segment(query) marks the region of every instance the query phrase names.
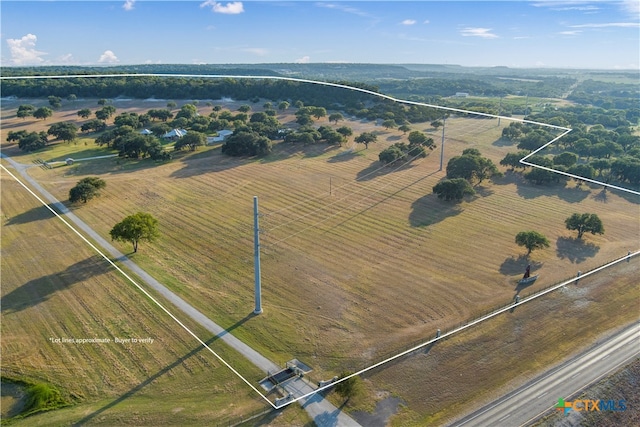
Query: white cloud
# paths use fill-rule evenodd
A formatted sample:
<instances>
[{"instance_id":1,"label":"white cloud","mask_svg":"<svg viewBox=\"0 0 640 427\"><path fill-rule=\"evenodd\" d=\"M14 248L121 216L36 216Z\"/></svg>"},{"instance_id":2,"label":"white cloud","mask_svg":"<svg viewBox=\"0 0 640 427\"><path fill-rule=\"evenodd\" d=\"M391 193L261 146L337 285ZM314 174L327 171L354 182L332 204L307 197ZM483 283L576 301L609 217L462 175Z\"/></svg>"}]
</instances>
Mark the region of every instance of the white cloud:
<instances>
[{"instance_id":1,"label":"white cloud","mask_svg":"<svg viewBox=\"0 0 640 427\"><path fill-rule=\"evenodd\" d=\"M466 27L461 30L461 35L467 37L467 36L472 37L477 37L490 39L491 38L498 38L498 36L490 32L492 29L488 28L470 27Z\"/></svg>"},{"instance_id":2,"label":"white cloud","mask_svg":"<svg viewBox=\"0 0 640 427\"><path fill-rule=\"evenodd\" d=\"M115 63L119 62L119 60L116 56L113 51L109 50L106 50L100 57L98 61L100 63Z\"/></svg>"},{"instance_id":3,"label":"white cloud","mask_svg":"<svg viewBox=\"0 0 640 427\"><path fill-rule=\"evenodd\" d=\"M571 25L570 28L606 28L610 27L633 28L640 28L640 23L626 22L617 22L615 23L597 23L587 24Z\"/></svg>"},{"instance_id":4,"label":"white cloud","mask_svg":"<svg viewBox=\"0 0 640 427\"><path fill-rule=\"evenodd\" d=\"M563 35L570 36L574 36L578 35L582 33L582 31L578 30L573 30L571 31L563 31L558 33L558 34Z\"/></svg>"},{"instance_id":5,"label":"white cloud","mask_svg":"<svg viewBox=\"0 0 640 427\"><path fill-rule=\"evenodd\" d=\"M621 1L621 6L623 10L624 10L632 16L636 18L640 15L640 2L637 0L625 0Z\"/></svg>"},{"instance_id":6,"label":"white cloud","mask_svg":"<svg viewBox=\"0 0 640 427\"><path fill-rule=\"evenodd\" d=\"M243 51L254 54L258 56L265 56L268 54L268 50L263 48L246 48L241 50L243 50Z\"/></svg>"},{"instance_id":7,"label":"white cloud","mask_svg":"<svg viewBox=\"0 0 640 427\"><path fill-rule=\"evenodd\" d=\"M212 11L216 13L227 14L239 14L244 12L243 3L238 1L230 2L225 5L216 1L212 0L207 0L199 5L202 7L211 7Z\"/></svg>"},{"instance_id":8,"label":"white cloud","mask_svg":"<svg viewBox=\"0 0 640 427\"><path fill-rule=\"evenodd\" d=\"M353 14L364 17L371 17L368 13L362 11L356 8L340 4L330 3L324 3L318 2L315 6L339 10L348 13Z\"/></svg>"},{"instance_id":9,"label":"white cloud","mask_svg":"<svg viewBox=\"0 0 640 427\"><path fill-rule=\"evenodd\" d=\"M404 25L410 26L416 24L416 20L410 19L406 19L402 21L401 24Z\"/></svg>"},{"instance_id":10,"label":"white cloud","mask_svg":"<svg viewBox=\"0 0 640 427\"><path fill-rule=\"evenodd\" d=\"M125 2L122 7L123 7L124 10L129 11L134 9L134 5L136 0L125 0Z\"/></svg>"},{"instance_id":11,"label":"white cloud","mask_svg":"<svg viewBox=\"0 0 640 427\"><path fill-rule=\"evenodd\" d=\"M48 53L38 51L34 48L38 37L30 33L19 39L7 39L7 43L9 47L11 58L11 63L14 65L33 65L40 64L45 61L40 57Z\"/></svg>"},{"instance_id":12,"label":"white cloud","mask_svg":"<svg viewBox=\"0 0 640 427\"><path fill-rule=\"evenodd\" d=\"M310 56L304 56L300 58L295 60L295 63L303 64L310 63Z\"/></svg>"},{"instance_id":13,"label":"white cloud","mask_svg":"<svg viewBox=\"0 0 640 427\"><path fill-rule=\"evenodd\" d=\"M76 62L71 53L69 53L58 57L56 62L62 64L71 64Z\"/></svg>"},{"instance_id":14,"label":"white cloud","mask_svg":"<svg viewBox=\"0 0 640 427\"><path fill-rule=\"evenodd\" d=\"M428 20L426 20L422 23L426 24L430 24L430 21Z\"/></svg>"}]
</instances>

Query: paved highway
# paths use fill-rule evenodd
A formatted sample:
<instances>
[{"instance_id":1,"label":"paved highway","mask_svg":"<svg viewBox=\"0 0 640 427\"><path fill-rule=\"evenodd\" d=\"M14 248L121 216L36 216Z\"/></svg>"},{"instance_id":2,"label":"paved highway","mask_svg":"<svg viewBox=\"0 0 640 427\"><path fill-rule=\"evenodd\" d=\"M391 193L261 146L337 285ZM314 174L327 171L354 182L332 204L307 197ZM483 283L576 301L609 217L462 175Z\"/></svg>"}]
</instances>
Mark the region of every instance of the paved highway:
<instances>
[{"instance_id":1,"label":"paved highway","mask_svg":"<svg viewBox=\"0 0 640 427\"><path fill-rule=\"evenodd\" d=\"M640 323L635 323L581 354L548 371L514 391L485 406L452 424L456 427L491 426L509 427L526 425L534 421L557 404L559 397L568 400L574 394L632 360L640 355Z\"/></svg>"}]
</instances>

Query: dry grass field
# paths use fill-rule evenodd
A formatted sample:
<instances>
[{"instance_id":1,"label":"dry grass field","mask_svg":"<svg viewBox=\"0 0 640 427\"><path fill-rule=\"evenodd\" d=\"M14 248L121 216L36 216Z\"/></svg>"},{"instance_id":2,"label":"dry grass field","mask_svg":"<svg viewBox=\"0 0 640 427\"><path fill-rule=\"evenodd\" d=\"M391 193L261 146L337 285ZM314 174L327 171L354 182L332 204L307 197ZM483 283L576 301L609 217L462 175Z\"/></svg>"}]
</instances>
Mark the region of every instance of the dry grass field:
<instances>
[{"instance_id":1,"label":"dry grass field","mask_svg":"<svg viewBox=\"0 0 640 427\"><path fill-rule=\"evenodd\" d=\"M351 142L345 147L279 145L266 159L233 159L222 155L218 146L201 148L194 153L179 154L169 164L103 159L50 169L31 168L29 173L63 202L78 179L95 174L108 182L102 196L74 209L75 213L105 237L116 222L136 211L150 212L160 220L161 236L154 244L143 244L132 259L194 306L266 356L279 363L297 357L314 368L314 378L322 379L378 361L383 355L444 330L496 306L509 303L516 294L516 283L528 262L541 279L520 293L530 293L637 250L640 239L639 197L582 185L532 186L515 173L477 187L474 198L455 205L438 200L430 190L446 174L439 170L439 150L406 166L381 168L377 160L378 153L392 143L407 140L401 132L364 122L347 120L338 124L353 127L355 135L364 130L376 131L379 141L365 150ZM460 118L447 120L445 160L472 146L497 163L508 151L516 151L498 138L507 121ZM72 144L34 154L24 155L4 141L6 131L23 128L41 130L58 120L77 120L76 111L84 106L97 107L95 100L66 107L45 123L15 118L17 105L3 105L2 151L23 163L63 158L73 151ZM259 196L261 210L263 303L264 315L248 317L253 309L252 196ZM439 380L433 390L417 382L411 391L385 377L383 383L410 402L411 420L442 409L461 396L452 389L437 409L414 401L445 387ZM607 231L601 236L588 235L580 242L564 226L564 219L576 211L598 213ZM524 258L526 250L513 243L516 232L536 229L548 237L552 246ZM144 112L158 105L124 101L114 104L118 110ZM539 301L517 314L533 318L548 309ZM638 300L637 290L630 284L614 295ZM412 127L425 132L439 142L441 135L426 125ZM495 376L494 385L504 385L513 374L506 371L504 376ZM638 266L633 262L623 277L637 276ZM96 148L82 140L75 147L80 151ZM467 402L478 394L477 388L469 384ZM546 345L553 347L563 339L553 334ZM282 123L293 122L291 113L277 116ZM603 299L605 286L623 286L613 279L602 284ZM627 312L627 318L612 317L623 323L638 315ZM475 340L482 341L485 330L479 328ZM198 105L204 115L211 108ZM119 246L125 252L132 252L128 245ZM602 309L616 311L615 304ZM325 117L318 124L329 125ZM228 106L234 111L240 103Z\"/></svg>"},{"instance_id":2,"label":"dry grass field","mask_svg":"<svg viewBox=\"0 0 640 427\"><path fill-rule=\"evenodd\" d=\"M44 382L55 386L72 406L14 421L11 425L48 426L81 423L111 425L199 425L224 422L269 407L230 371L186 332L89 248L7 174L2 172L1 183L2 246L1 250L2 288L2 340L2 377L31 383ZM253 379L261 375L235 353L211 339L211 334L182 319L197 334L226 359L235 361ZM14 405L21 405L20 401L9 396L10 388L3 382L2 419L15 414ZM284 416L301 424L307 421L306 413L295 408ZM106 343L72 343L63 339L92 339L111 339ZM115 339L151 338L154 342L136 343L115 343Z\"/></svg>"}]
</instances>

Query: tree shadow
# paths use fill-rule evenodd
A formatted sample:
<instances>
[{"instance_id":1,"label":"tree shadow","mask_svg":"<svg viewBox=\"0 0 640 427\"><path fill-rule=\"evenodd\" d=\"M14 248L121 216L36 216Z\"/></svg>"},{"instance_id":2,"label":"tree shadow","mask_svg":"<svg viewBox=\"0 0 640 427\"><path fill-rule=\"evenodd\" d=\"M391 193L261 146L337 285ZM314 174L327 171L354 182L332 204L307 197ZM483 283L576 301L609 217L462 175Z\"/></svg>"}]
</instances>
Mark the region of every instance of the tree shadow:
<instances>
[{"instance_id":1,"label":"tree shadow","mask_svg":"<svg viewBox=\"0 0 640 427\"><path fill-rule=\"evenodd\" d=\"M6 226L13 225L26 224L32 222L49 219L53 215L49 209L50 208L57 212L59 211L54 204L48 204L49 208L47 206L41 205L33 208L14 216L10 217L4 224Z\"/></svg>"},{"instance_id":2,"label":"tree shadow","mask_svg":"<svg viewBox=\"0 0 640 427\"><path fill-rule=\"evenodd\" d=\"M600 247L591 242L585 242L584 240L571 237L558 237L556 244L556 250L557 256L561 259L567 259L573 263L580 263L585 261L589 258L594 257L598 252Z\"/></svg>"},{"instance_id":3,"label":"tree shadow","mask_svg":"<svg viewBox=\"0 0 640 427\"><path fill-rule=\"evenodd\" d=\"M388 165L384 165L378 161L374 161L370 166L362 170L357 174L356 179L358 181L366 181L395 172L402 171L416 167L412 162L407 163L397 164L393 163Z\"/></svg>"},{"instance_id":4,"label":"tree shadow","mask_svg":"<svg viewBox=\"0 0 640 427\"><path fill-rule=\"evenodd\" d=\"M353 149L349 149L346 151L340 152L336 154L327 160L328 163L333 163L344 162L349 161L357 157L361 157L362 154L360 152Z\"/></svg>"},{"instance_id":5,"label":"tree shadow","mask_svg":"<svg viewBox=\"0 0 640 427\"><path fill-rule=\"evenodd\" d=\"M455 216L461 213L464 210L457 204L440 200L433 192L418 199L412 203L412 210L409 216L409 221L412 227L426 227L439 222L447 218Z\"/></svg>"},{"instance_id":6,"label":"tree shadow","mask_svg":"<svg viewBox=\"0 0 640 427\"><path fill-rule=\"evenodd\" d=\"M511 276L524 273L528 264L531 266L531 273L538 269L542 266L542 263L533 261L529 259L528 255L522 254L517 257L513 256L507 257L500 267L499 270L502 275Z\"/></svg>"},{"instance_id":7,"label":"tree shadow","mask_svg":"<svg viewBox=\"0 0 640 427\"><path fill-rule=\"evenodd\" d=\"M604 203L608 203L608 194L605 187L598 193L592 196L593 199L599 202Z\"/></svg>"},{"instance_id":8,"label":"tree shadow","mask_svg":"<svg viewBox=\"0 0 640 427\"><path fill-rule=\"evenodd\" d=\"M166 366L111 402L84 417L78 421L73 423L73 426L80 426L85 424L120 403L131 397L156 380L182 364L187 360L205 349L201 344L170 364ZM232 331L257 315L252 312L221 333L208 339L205 343L208 346L218 340L224 335Z\"/></svg>"},{"instance_id":9,"label":"tree shadow","mask_svg":"<svg viewBox=\"0 0 640 427\"><path fill-rule=\"evenodd\" d=\"M184 164L182 168L171 173L170 177L179 178L187 178L211 172L218 172L230 169L256 160L256 157L233 157L222 154L220 150L216 149L203 151L198 153L190 153L172 161L178 161Z\"/></svg>"},{"instance_id":10,"label":"tree shadow","mask_svg":"<svg viewBox=\"0 0 640 427\"><path fill-rule=\"evenodd\" d=\"M119 157L96 159L78 162L74 162L73 166L66 166L65 176L79 176L94 175L96 176L110 174L119 174L142 171L156 167L165 162L156 161L150 158L138 159L127 159Z\"/></svg>"},{"instance_id":11,"label":"tree shadow","mask_svg":"<svg viewBox=\"0 0 640 427\"><path fill-rule=\"evenodd\" d=\"M542 196L548 196L553 194L559 190L564 189L564 184L554 183L549 183L537 185L532 183L530 183L523 178L522 180L516 180L517 189L516 191L519 196L527 200L533 199ZM560 198L567 199L571 199L568 195ZM587 196L585 195L583 198Z\"/></svg>"},{"instance_id":12,"label":"tree shadow","mask_svg":"<svg viewBox=\"0 0 640 427\"><path fill-rule=\"evenodd\" d=\"M475 192L478 197L487 197L493 194L494 194L494 190L491 189L487 187L481 186L477 185L479 186L474 187Z\"/></svg>"},{"instance_id":13,"label":"tree shadow","mask_svg":"<svg viewBox=\"0 0 640 427\"><path fill-rule=\"evenodd\" d=\"M501 137L493 142L492 145L498 147L509 147L517 145L517 141L513 141L506 138Z\"/></svg>"},{"instance_id":14,"label":"tree shadow","mask_svg":"<svg viewBox=\"0 0 640 427\"><path fill-rule=\"evenodd\" d=\"M337 150L341 146L337 145L329 145L321 143L317 143L311 144L305 146L304 154L304 158L312 158L321 156L326 154L329 152Z\"/></svg>"},{"instance_id":15,"label":"tree shadow","mask_svg":"<svg viewBox=\"0 0 640 427\"><path fill-rule=\"evenodd\" d=\"M615 192L616 195L619 196L624 199L631 203L636 204L640 204L640 195L618 190L612 189L611 192Z\"/></svg>"},{"instance_id":16,"label":"tree shadow","mask_svg":"<svg viewBox=\"0 0 640 427\"><path fill-rule=\"evenodd\" d=\"M99 255L94 255L68 267L63 271L31 280L3 296L1 301L2 303L1 312L14 313L35 306L46 301L56 292L70 287L75 284L103 274L110 270L109 266Z\"/></svg>"},{"instance_id":17,"label":"tree shadow","mask_svg":"<svg viewBox=\"0 0 640 427\"><path fill-rule=\"evenodd\" d=\"M429 177L439 172L438 171L434 171L408 184L394 192L395 193L390 194L381 200L367 207L348 218L325 231L325 233L333 230L349 221L358 216L363 214L373 208L379 205L392 198L401 192L407 189Z\"/></svg>"},{"instance_id":18,"label":"tree shadow","mask_svg":"<svg viewBox=\"0 0 640 427\"><path fill-rule=\"evenodd\" d=\"M397 141L402 140L402 136L396 135L391 135L386 138L386 141Z\"/></svg>"},{"instance_id":19,"label":"tree shadow","mask_svg":"<svg viewBox=\"0 0 640 427\"><path fill-rule=\"evenodd\" d=\"M562 188L558 188L558 197L563 200L570 203L578 203L586 199L591 193L590 189L585 189L581 186L577 186L573 188L564 187Z\"/></svg>"}]
</instances>

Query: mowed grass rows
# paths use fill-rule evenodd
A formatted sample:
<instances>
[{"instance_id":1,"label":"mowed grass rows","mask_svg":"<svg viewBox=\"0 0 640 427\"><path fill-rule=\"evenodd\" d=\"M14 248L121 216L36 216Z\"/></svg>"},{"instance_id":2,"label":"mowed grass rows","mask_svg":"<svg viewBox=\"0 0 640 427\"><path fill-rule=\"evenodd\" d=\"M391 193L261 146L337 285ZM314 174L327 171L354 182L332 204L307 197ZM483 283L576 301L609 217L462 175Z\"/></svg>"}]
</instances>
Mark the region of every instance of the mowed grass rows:
<instances>
[{"instance_id":1,"label":"mowed grass rows","mask_svg":"<svg viewBox=\"0 0 640 427\"><path fill-rule=\"evenodd\" d=\"M108 424L159 425L167 424L196 425L211 422L222 422L265 408L265 404L230 371L175 322L96 254L6 173L1 173L2 194L2 377L29 382L46 382L61 390L71 407L17 421L15 425L67 425L71 422L100 422ZM236 360L240 368L254 379L258 374L240 358L187 319L182 320L226 359ZM92 339L111 339L110 343L63 343L61 339ZM152 343L115 343L115 339L152 338ZM11 409L3 406L3 417Z\"/></svg>"},{"instance_id":2,"label":"mowed grass rows","mask_svg":"<svg viewBox=\"0 0 640 427\"><path fill-rule=\"evenodd\" d=\"M143 209L160 219L162 236L155 244L143 244L134 259L204 313L278 363L296 356L313 366L321 377L376 361L382 355L446 328L514 298L516 281L529 261L541 278L527 292L555 283L636 249L639 234L637 200L609 192L604 200L598 188L552 187L534 187L511 173L493 183L482 183L474 200L455 205L439 201L430 190L445 174L439 170L439 150L398 170L393 167L380 168L376 155L389 144L406 138L402 133L366 123L351 121L343 123L361 131L367 129L379 132L379 142L364 150L362 146L345 148L279 146L271 156L262 160L226 158L215 146L182 156L167 164L137 169L120 160L99 160L51 170L32 169L32 174L60 199L65 201L69 190L81 177L97 174L108 182L102 197L73 210L106 238L111 227L124 216ZM497 163L512 148L496 142L506 121L457 118L447 121L446 161L466 148L474 147ZM246 318L253 309L252 196L260 196L263 255L263 316ZM564 229L564 219L574 212L595 212L604 220L606 235L585 237L583 244L572 239L573 234ZM549 249L534 252L528 261L521 256L526 251L513 243L516 232L530 229L540 231L553 243ZM440 133L421 125L416 127L439 141ZM131 252L128 245L119 245L124 252Z\"/></svg>"}]
</instances>

